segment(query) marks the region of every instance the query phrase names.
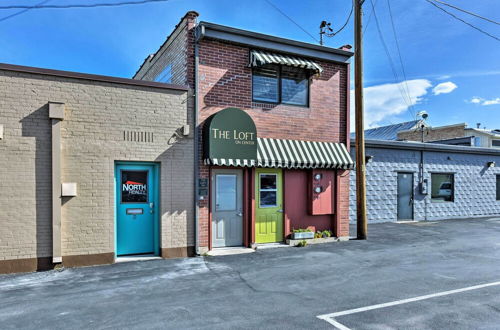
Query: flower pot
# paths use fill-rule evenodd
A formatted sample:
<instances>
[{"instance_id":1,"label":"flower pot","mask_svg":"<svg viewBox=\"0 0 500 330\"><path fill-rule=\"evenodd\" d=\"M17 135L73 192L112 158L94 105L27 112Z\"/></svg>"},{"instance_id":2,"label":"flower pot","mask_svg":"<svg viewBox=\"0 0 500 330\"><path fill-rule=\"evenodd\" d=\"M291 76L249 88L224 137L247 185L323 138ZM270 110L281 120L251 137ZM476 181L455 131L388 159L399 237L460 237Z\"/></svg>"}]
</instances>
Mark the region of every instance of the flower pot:
<instances>
[{"instance_id":1,"label":"flower pot","mask_svg":"<svg viewBox=\"0 0 500 330\"><path fill-rule=\"evenodd\" d=\"M296 232L292 233L292 239L296 240L299 239L313 239L315 233L313 232Z\"/></svg>"}]
</instances>

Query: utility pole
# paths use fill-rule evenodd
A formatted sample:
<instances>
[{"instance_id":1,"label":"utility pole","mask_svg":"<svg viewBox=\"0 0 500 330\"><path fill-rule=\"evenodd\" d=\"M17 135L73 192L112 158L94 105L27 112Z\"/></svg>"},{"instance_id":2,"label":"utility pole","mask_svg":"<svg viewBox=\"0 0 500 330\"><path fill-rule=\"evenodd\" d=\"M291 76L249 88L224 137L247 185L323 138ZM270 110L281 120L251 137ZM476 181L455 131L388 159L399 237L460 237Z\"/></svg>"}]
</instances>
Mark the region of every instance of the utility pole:
<instances>
[{"instance_id":1,"label":"utility pole","mask_svg":"<svg viewBox=\"0 0 500 330\"><path fill-rule=\"evenodd\" d=\"M365 0L354 0L355 28L355 102L356 156L356 196L357 218L357 239L367 239L367 224L366 201L366 166L365 153L363 103L363 73L362 50L362 5Z\"/></svg>"}]
</instances>

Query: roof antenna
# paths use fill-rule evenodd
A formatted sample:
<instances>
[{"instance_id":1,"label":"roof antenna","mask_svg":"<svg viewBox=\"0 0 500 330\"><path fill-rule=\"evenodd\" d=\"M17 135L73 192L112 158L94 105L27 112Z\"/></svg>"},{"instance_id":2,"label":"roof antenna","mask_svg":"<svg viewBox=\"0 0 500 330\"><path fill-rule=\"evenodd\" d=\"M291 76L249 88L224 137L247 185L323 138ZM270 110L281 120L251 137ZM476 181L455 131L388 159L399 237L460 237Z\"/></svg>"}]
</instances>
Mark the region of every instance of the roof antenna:
<instances>
[{"instance_id":1,"label":"roof antenna","mask_svg":"<svg viewBox=\"0 0 500 330\"><path fill-rule=\"evenodd\" d=\"M331 27L331 23L324 20L323 20L320 25L319 27L320 31L319 33L320 35L320 45L322 45L324 44L323 39L323 35L327 35L325 36L330 37L334 36L333 30Z\"/></svg>"}]
</instances>

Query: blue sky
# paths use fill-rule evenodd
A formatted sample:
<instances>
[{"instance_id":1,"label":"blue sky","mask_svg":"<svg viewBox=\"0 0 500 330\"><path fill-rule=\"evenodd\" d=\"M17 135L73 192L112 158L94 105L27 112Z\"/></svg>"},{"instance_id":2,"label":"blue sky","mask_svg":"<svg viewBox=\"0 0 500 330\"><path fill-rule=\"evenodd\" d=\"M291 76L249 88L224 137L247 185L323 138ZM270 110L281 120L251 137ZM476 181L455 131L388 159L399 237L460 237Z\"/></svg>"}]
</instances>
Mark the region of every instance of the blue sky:
<instances>
[{"instance_id":1,"label":"blue sky","mask_svg":"<svg viewBox=\"0 0 500 330\"><path fill-rule=\"evenodd\" d=\"M472 126L479 122L488 128L500 128L500 42L484 35L447 15L423 0L390 0L397 35L407 79L404 83L386 0L374 0L378 21L399 78L395 78L378 34L370 0L366 0L364 6L366 31L364 53L366 126L370 127L411 120L416 112L424 109L430 114L429 121L433 126L465 122ZM32 10L3 21L2 18L20 10L0 10L0 62L124 77L131 77L148 54L156 51L187 10L197 10L200 14L200 19L217 23L298 40L315 43L313 39L273 8L264 0L243 1L225 0L171 0L164 3L107 8L51 10ZM312 1L298 0L271 0L311 34L317 37L319 23L323 20L330 21L335 29L343 24L350 10L351 0ZM469 1L465 0L445 0L450 3L498 21L500 17L500 0ZM500 38L500 26L446 8L469 22ZM326 40L326 46L338 47L345 44L353 44L353 19L347 28L335 37ZM51 0L46 4L63 4L89 2L117 2L121 0ZM36 4L42 0L3 0L0 5L19 4Z\"/></svg>"}]
</instances>

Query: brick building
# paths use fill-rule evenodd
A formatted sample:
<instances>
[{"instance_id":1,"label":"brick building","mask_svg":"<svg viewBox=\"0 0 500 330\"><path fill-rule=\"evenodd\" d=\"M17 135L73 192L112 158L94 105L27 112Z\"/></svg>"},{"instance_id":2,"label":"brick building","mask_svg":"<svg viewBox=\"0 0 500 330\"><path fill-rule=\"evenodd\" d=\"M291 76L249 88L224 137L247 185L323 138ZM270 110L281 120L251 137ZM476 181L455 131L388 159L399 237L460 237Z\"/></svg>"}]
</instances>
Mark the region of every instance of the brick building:
<instances>
[{"instance_id":1,"label":"brick building","mask_svg":"<svg viewBox=\"0 0 500 330\"><path fill-rule=\"evenodd\" d=\"M335 236L345 238L349 236L349 170L353 164L348 152L349 142L349 59L353 54L346 48L337 49L300 42L205 22L197 22L198 13L188 12L156 52L146 58L133 78L139 80L162 81L189 86L189 107L193 106L196 150L196 197L195 212L197 253L202 253L215 247L232 246L251 246L257 243L281 242L295 229L331 230Z\"/></svg>"},{"instance_id":2,"label":"brick building","mask_svg":"<svg viewBox=\"0 0 500 330\"><path fill-rule=\"evenodd\" d=\"M194 190L193 159L194 141L187 128L191 120L186 102L188 90L185 86L10 65L0 64L0 243L0 273L45 269L61 263L67 267L96 264L113 263L118 255L148 253L164 257L184 256L193 253L194 240L193 203Z\"/></svg>"}]
</instances>

